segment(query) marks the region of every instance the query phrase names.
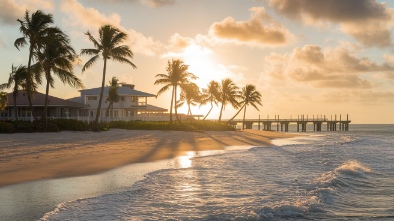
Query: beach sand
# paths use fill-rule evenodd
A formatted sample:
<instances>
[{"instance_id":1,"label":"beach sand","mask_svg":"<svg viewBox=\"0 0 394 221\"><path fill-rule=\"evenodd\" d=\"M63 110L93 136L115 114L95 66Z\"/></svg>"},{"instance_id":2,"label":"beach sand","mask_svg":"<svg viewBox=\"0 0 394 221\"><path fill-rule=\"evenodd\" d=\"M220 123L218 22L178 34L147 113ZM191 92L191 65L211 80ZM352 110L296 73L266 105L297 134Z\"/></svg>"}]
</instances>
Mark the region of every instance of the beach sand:
<instances>
[{"instance_id":1,"label":"beach sand","mask_svg":"<svg viewBox=\"0 0 394 221\"><path fill-rule=\"evenodd\" d=\"M66 131L58 133L28 133L0 134L0 187L30 181L55 178L70 177L95 174L129 164L147 162L176 157L188 151L220 150L228 146L263 146L270 145L272 139L293 137L296 135L264 131L252 130L219 132L215 131L203 132L161 131L149 131L133 130L111 129L110 131L97 133L93 132L72 132Z\"/></svg>"}]
</instances>

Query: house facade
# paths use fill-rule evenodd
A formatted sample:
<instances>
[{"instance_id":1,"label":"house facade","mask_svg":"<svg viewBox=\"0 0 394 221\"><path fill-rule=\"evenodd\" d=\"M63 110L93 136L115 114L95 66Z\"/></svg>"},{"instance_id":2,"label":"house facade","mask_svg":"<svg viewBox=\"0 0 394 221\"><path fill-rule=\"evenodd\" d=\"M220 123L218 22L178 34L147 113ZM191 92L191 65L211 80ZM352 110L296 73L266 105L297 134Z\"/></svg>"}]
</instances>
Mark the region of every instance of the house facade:
<instances>
[{"instance_id":1,"label":"house facade","mask_svg":"<svg viewBox=\"0 0 394 221\"><path fill-rule=\"evenodd\" d=\"M113 107L108 111L107 110L109 103L108 99L110 86L104 87L103 97L100 112L100 119L111 118L111 120L158 120L157 118L167 116L167 109L148 104L148 98L156 97L156 95L136 90L134 85L122 83L118 90L120 100L113 103ZM68 100L70 101L82 104L85 108L80 109L78 115L81 117L85 117L92 118L96 116L97 108L98 106L101 87L89 89L80 90L80 96Z\"/></svg>"},{"instance_id":2,"label":"house facade","mask_svg":"<svg viewBox=\"0 0 394 221\"><path fill-rule=\"evenodd\" d=\"M33 117L31 112L27 95L26 91L19 90L16 98L16 106L14 103L13 93L7 93L8 99L8 103L5 111L0 111L0 119L15 119L17 114L19 119L24 119L31 120ZM75 102L48 95L47 115L48 117L57 118L61 118L78 117L79 110L85 107L80 103ZM45 94L38 92L34 92L31 99L35 117L41 118L44 114L45 98Z\"/></svg>"}]
</instances>

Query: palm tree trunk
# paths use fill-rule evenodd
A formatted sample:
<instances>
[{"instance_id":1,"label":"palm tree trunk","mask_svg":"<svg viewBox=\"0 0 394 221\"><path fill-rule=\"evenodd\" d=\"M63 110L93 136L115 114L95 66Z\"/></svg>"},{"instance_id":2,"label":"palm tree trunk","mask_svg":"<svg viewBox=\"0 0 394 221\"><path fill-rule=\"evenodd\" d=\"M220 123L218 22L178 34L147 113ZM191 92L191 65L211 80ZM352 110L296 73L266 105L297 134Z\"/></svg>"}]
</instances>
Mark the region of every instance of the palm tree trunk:
<instances>
[{"instance_id":1,"label":"palm tree trunk","mask_svg":"<svg viewBox=\"0 0 394 221\"><path fill-rule=\"evenodd\" d=\"M221 119L223 110L224 106L224 105L222 102L220 113L218 122L219 121L220 123Z\"/></svg>"},{"instance_id":2,"label":"palm tree trunk","mask_svg":"<svg viewBox=\"0 0 394 221\"><path fill-rule=\"evenodd\" d=\"M179 120L177 112L177 108L176 103L177 105L177 86L175 86L174 98L175 108L175 115L178 122L179 122Z\"/></svg>"},{"instance_id":3,"label":"palm tree trunk","mask_svg":"<svg viewBox=\"0 0 394 221\"><path fill-rule=\"evenodd\" d=\"M172 113L173 105L174 95L174 91L175 87L173 86L171 99L170 112L170 123L172 123Z\"/></svg>"},{"instance_id":4,"label":"palm tree trunk","mask_svg":"<svg viewBox=\"0 0 394 221\"><path fill-rule=\"evenodd\" d=\"M188 104L188 114L191 115L192 115L190 104Z\"/></svg>"},{"instance_id":5,"label":"palm tree trunk","mask_svg":"<svg viewBox=\"0 0 394 221\"><path fill-rule=\"evenodd\" d=\"M46 123L47 117L47 109L48 103L49 87L49 79L48 75L49 76L47 72L46 77L47 80L46 89L45 101L44 108L44 116L43 116L45 120Z\"/></svg>"},{"instance_id":6,"label":"palm tree trunk","mask_svg":"<svg viewBox=\"0 0 394 221\"><path fill-rule=\"evenodd\" d=\"M204 121L210 113L213 108L213 105L211 101L211 107L209 111L203 119Z\"/></svg>"},{"instance_id":7,"label":"palm tree trunk","mask_svg":"<svg viewBox=\"0 0 394 221\"><path fill-rule=\"evenodd\" d=\"M244 105L244 109L243 122L243 129L244 131L245 119L246 109L246 105Z\"/></svg>"},{"instance_id":8,"label":"palm tree trunk","mask_svg":"<svg viewBox=\"0 0 394 221\"><path fill-rule=\"evenodd\" d=\"M18 114L16 101L17 99L16 95L13 95L14 102L14 106L15 116L16 121L18 121Z\"/></svg>"},{"instance_id":9,"label":"palm tree trunk","mask_svg":"<svg viewBox=\"0 0 394 221\"><path fill-rule=\"evenodd\" d=\"M239 110L229 121L232 121L241 111L245 106L245 103Z\"/></svg>"},{"instance_id":10,"label":"palm tree trunk","mask_svg":"<svg viewBox=\"0 0 394 221\"><path fill-rule=\"evenodd\" d=\"M110 116L110 112L111 102L109 102L109 103L106 110L106 116L110 117L108 116Z\"/></svg>"},{"instance_id":11,"label":"palm tree trunk","mask_svg":"<svg viewBox=\"0 0 394 221\"><path fill-rule=\"evenodd\" d=\"M104 64L103 71L102 84L100 94L98 106L95 120L95 124L98 124L98 119L99 121L101 107L103 94L104 90L105 82L106 70L106 66L107 60L108 59L104 58Z\"/></svg>"},{"instance_id":12,"label":"palm tree trunk","mask_svg":"<svg viewBox=\"0 0 394 221\"><path fill-rule=\"evenodd\" d=\"M31 111L31 115L35 118L35 117L32 104L31 97L31 84L30 80L26 79L26 91L29 103L30 111ZM31 43L30 45L29 53L28 68L28 78L30 78L31 72L31 62L33 54L33 47Z\"/></svg>"}]
</instances>

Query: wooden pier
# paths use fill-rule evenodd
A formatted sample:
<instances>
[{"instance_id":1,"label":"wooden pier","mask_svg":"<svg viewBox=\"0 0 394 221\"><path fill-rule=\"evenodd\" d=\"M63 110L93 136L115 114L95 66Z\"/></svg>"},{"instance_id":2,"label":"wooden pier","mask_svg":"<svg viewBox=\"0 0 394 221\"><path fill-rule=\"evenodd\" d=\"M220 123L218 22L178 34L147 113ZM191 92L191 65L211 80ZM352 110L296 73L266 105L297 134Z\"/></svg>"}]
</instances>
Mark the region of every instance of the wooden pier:
<instances>
[{"instance_id":1,"label":"wooden pier","mask_svg":"<svg viewBox=\"0 0 394 221\"><path fill-rule=\"evenodd\" d=\"M297 132L307 132L307 124L313 124L313 131L322 131L324 127L323 124L325 124L328 131L349 131L349 125L351 122L348 117L348 115L346 116L346 120L342 120L341 114L337 120L337 115L334 116L334 120L331 115L331 119L326 118L326 116L316 117L309 118L307 114L306 118L305 115L301 115L296 119L280 119L279 115L273 119L269 119L269 117L266 119L245 119L245 123L244 128L247 129L252 129L253 124L258 124L258 129L266 130L270 131L274 130L284 132L289 132L289 124L297 124ZM243 123L243 119L234 119L230 121L223 120L223 121L235 126L239 123ZM276 128L274 127L276 123Z\"/></svg>"}]
</instances>

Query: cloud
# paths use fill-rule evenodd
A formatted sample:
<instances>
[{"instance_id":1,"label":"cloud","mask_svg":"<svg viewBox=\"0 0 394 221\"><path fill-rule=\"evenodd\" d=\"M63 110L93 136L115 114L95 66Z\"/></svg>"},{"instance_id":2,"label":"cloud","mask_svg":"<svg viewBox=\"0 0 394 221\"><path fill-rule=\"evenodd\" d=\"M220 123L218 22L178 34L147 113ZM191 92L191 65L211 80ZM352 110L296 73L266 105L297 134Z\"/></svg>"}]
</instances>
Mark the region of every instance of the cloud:
<instances>
[{"instance_id":1,"label":"cloud","mask_svg":"<svg viewBox=\"0 0 394 221\"><path fill-rule=\"evenodd\" d=\"M394 66L388 63L378 64L366 58L360 58L347 49L342 47L334 48L329 48L323 51L321 47L316 45L306 45L301 48L295 48L291 54L272 54L266 58L267 70L269 74L272 78L282 80L291 79L292 81L306 83L318 88L371 88L375 86L367 77L361 78L360 75L366 75L370 77L376 73L385 73L394 71Z\"/></svg>"},{"instance_id":2,"label":"cloud","mask_svg":"<svg viewBox=\"0 0 394 221\"><path fill-rule=\"evenodd\" d=\"M81 3L76 0L63 0L61 7L62 12L68 16L68 23L75 26L90 30L95 37L99 28L103 25L110 24L120 29L128 34L128 40L131 46L131 49L134 53L138 53L148 55L154 55L158 53L164 47L161 43L156 41L151 37L144 36L143 34L132 29L127 29L120 25L121 17L117 14L114 13L109 15L105 15L101 13L96 9L92 8L85 8Z\"/></svg>"},{"instance_id":3,"label":"cloud","mask_svg":"<svg viewBox=\"0 0 394 221\"><path fill-rule=\"evenodd\" d=\"M101 2L110 3L135 3L139 2L140 3L154 8L173 5L176 3L176 0L100 0ZM96 0L90 0L93 1L98 1Z\"/></svg>"},{"instance_id":4,"label":"cloud","mask_svg":"<svg viewBox=\"0 0 394 221\"><path fill-rule=\"evenodd\" d=\"M329 102L336 103L340 102L347 103L352 102L356 103L369 104L385 104L389 103L390 104L394 102L394 92L390 91L384 91L364 90L353 90L349 91L338 91L328 92L323 95L322 96L322 101L325 102Z\"/></svg>"},{"instance_id":5,"label":"cloud","mask_svg":"<svg viewBox=\"0 0 394 221\"><path fill-rule=\"evenodd\" d=\"M217 22L211 25L209 33L212 35L220 39L227 41L232 41L238 43L242 43L262 45L280 45L287 44L290 40L292 35L283 25L276 21L269 15L266 12L264 8L260 7L254 7L250 9L251 13L250 20L246 21L235 21L233 17L228 17L221 21L222 22Z\"/></svg>"},{"instance_id":6,"label":"cloud","mask_svg":"<svg viewBox=\"0 0 394 221\"><path fill-rule=\"evenodd\" d=\"M54 9L54 5L52 1L53 0L29 0L25 1L9 0L1 0L0 9L0 22L5 23L3 24L18 25L20 24L16 21L19 17L20 20L24 15L24 14L27 9L31 12L32 12L38 9L43 10L48 10L50 11Z\"/></svg>"},{"instance_id":7,"label":"cloud","mask_svg":"<svg viewBox=\"0 0 394 221\"><path fill-rule=\"evenodd\" d=\"M385 47L391 45L391 33L393 14L393 10L387 8L385 4L379 3L375 0L343 0L339 1L331 0L321 1L299 0L268 0L270 5L279 13L294 19L299 19L309 24L319 25L323 23L330 23L339 24L345 33L353 37L362 43L367 46Z\"/></svg>"},{"instance_id":8,"label":"cloud","mask_svg":"<svg viewBox=\"0 0 394 221\"><path fill-rule=\"evenodd\" d=\"M159 7L173 5L177 2L174 0L142 0L142 4L143 3L149 6L150 7Z\"/></svg>"}]
</instances>

